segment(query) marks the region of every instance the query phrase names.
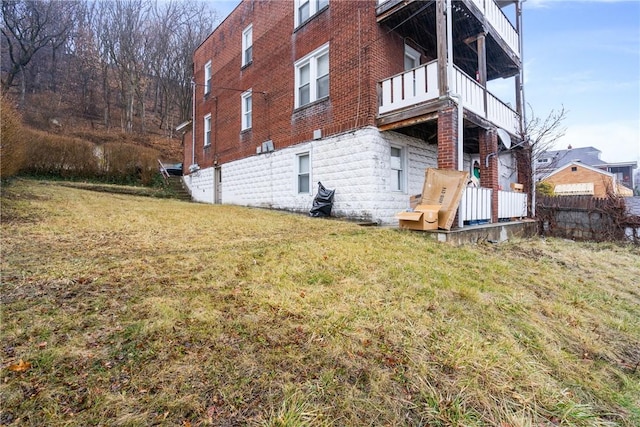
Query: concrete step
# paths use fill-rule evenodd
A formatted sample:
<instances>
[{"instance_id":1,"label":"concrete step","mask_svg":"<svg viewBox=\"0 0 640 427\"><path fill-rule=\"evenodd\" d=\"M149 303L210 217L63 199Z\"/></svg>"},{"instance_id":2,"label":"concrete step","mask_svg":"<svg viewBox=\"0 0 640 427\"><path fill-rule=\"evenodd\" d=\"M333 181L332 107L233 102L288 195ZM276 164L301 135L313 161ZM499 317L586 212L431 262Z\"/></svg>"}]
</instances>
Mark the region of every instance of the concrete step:
<instances>
[{"instance_id":1,"label":"concrete step","mask_svg":"<svg viewBox=\"0 0 640 427\"><path fill-rule=\"evenodd\" d=\"M169 192L173 194L173 198L190 201L192 200L191 195L182 182L182 178L177 176L170 176L166 182L165 187Z\"/></svg>"}]
</instances>

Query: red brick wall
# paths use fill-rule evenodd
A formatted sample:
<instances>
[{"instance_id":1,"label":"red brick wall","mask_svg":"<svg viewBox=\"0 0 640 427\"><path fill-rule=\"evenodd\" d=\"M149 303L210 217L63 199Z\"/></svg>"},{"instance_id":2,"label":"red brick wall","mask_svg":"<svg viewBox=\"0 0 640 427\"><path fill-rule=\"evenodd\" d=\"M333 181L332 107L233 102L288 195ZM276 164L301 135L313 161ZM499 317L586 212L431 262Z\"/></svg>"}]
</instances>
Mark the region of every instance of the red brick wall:
<instances>
[{"instance_id":1,"label":"red brick wall","mask_svg":"<svg viewBox=\"0 0 640 427\"><path fill-rule=\"evenodd\" d=\"M194 71L197 84L195 129L196 139L196 162L202 167L211 166L215 160L219 164L255 154L257 146L271 138L277 149L312 139L314 129L321 129L323 137L368 125L374 125L378 106L377 81L403 70L403 40L376 23L375 0L349 1L330 0L330 5L301 27L294 29L294 2L284 1L255 1L245 0L236 9L203 43L194 53ZM328 42L329 42L330 82L330 95L328 99L294 110L294 62ZM241 132L241 92L253 88L252 129ZM253 63L241 68L242 32L249 24L253 25ZM212 147L203 149L203 117L210 112L212 116ZM206 99L203 94L204 66L208 60L212 60L212 92Z\"/></svg>"},{"instance_id":2,"label":"red brick wall","mask_svg":"<svg viewBox=\"0 0 640 427\"><path fill-rule=\"evenodd\" d=\"M498 165L498 159L497 155L498 147L498 139L496 129L486 131L480 130L479 135L480 174L480 183L481 187L489 188L493 189L492 196L492 222L498 222L498 192L499 188ZM487 168L487 155L494 153L489 159Z\"/></svg>"},{"instance_id":3,"label":"red brick wall","mask_svg":"<svg viewBox=\"0 0 640 427\"><path fill-rule=\"evenodd\" d=\"M443 169L457 169L457 150L458 128L458 115L456 106L452 105L441 110L438 115L437 124L438 154L438 168Z\"/></svg>"}]
</instances>

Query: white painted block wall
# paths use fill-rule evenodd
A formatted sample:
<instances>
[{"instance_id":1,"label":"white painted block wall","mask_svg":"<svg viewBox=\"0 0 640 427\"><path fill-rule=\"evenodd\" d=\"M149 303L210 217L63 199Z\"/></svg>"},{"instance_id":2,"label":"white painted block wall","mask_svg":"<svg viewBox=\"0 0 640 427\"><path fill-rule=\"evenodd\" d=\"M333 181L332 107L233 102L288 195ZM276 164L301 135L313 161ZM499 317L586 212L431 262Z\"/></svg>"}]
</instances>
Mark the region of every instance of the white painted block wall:
<instances>
[{"instance_id":1,"label":"white painted block wall","mask_svg":"<svg viewBox=\"0 0 640 427\"><path fill-rule=\"evenodd\" d=\"M377 128L369 127L325 139L306 142L280 150L253 156L222 165L222 176L221 193L222 203L306 212L311 209L318 182L330 189L336 189L332 215L376 222L385 225L397 225L395 214L409 208L409 196L422 192L426 167L437 167L437 145L393 132L380 132ZM213 168L208 168L186 177L185 181L196 201L213 203ZM391 145L403 148L405 153L405 192L391 191L390 149ZM309 152L311 163L311 194L297 194L297 155Z\"/></svg>"},{"instance_id":2,"label":"white painted block wall","mask_svg":"<svg viewBox=\"0 0 640 427\"><path fill-rule=\"evenodd\" d=\"M190 192L193 200L197 202L210 203L214 203L214 168L205 168L182 178Z\"/></svg>"}]
</instances>

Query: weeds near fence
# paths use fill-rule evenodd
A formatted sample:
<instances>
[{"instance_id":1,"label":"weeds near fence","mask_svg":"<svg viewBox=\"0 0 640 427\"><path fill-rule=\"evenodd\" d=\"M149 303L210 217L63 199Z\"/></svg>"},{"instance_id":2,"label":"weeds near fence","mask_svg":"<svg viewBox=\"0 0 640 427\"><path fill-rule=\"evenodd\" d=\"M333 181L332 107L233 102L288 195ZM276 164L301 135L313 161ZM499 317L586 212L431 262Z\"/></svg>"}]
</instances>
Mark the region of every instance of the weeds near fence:
<instances>
[{"instance_id":1,"label":"weeds near fence","mask_svg":"<svg viewBox=\"0 0 640 427\"><path fill-rule=\"evenodd\" d=\"M640 243L638 232L640 231L640 217L629 215L627 212L624 198L610 193L607 197L597 198L590 196L538 196L537 201L536 212L540 225L540 229L544 235L581 240L604 241L629 241Z\"/></svg>"}]
</instances>

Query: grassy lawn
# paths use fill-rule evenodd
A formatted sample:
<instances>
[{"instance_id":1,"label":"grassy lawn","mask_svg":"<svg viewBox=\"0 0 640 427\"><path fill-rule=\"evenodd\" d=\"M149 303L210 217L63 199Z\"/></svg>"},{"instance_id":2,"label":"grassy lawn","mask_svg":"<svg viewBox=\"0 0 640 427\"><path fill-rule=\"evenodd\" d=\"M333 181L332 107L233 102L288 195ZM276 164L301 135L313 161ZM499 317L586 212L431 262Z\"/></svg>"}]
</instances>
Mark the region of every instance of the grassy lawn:
<instances>
[{"instance_id":1,"label":"grassy lawn","mask_svg":"<svg viewBox=\"0 0 640 427\"><path fill-rule=\"evenodd\" d=\"M385 228L363 228L351 223L241 207L206 205L76 189L38 181L19 180L2 187L1 335L0 424L43 426L123 425L216 426L581 426L640 425L640 247L538 239L458 248L434 242L421 234Z\"/></svg>"}]
</instances>

